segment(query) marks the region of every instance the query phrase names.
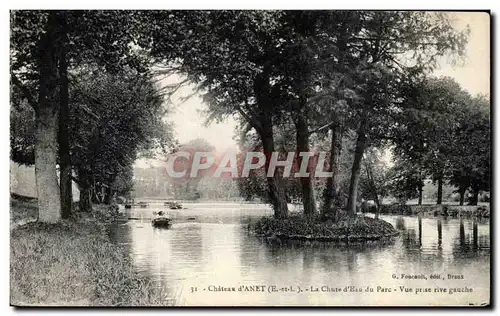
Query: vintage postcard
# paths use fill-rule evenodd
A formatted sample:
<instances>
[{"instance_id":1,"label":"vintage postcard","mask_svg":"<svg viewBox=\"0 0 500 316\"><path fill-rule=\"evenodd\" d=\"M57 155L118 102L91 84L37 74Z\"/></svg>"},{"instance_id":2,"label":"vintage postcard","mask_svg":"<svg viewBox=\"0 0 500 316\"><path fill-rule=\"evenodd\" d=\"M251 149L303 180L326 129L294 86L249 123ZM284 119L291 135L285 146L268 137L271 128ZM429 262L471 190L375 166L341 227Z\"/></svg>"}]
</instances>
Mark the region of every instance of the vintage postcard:
<instances>
[{"instance_id":1,"label":"vintage postcard","mask_svg":"<svg viewBox=\"0 0 500 316\"><path fill-rule=\"evenodd\" d=\"M311 306L491 306L490 192L491 182L490 12L289 10L138 10L11 10L10 15L10 304L17 307L80 306Z\"/></svg>"}]
</instances>

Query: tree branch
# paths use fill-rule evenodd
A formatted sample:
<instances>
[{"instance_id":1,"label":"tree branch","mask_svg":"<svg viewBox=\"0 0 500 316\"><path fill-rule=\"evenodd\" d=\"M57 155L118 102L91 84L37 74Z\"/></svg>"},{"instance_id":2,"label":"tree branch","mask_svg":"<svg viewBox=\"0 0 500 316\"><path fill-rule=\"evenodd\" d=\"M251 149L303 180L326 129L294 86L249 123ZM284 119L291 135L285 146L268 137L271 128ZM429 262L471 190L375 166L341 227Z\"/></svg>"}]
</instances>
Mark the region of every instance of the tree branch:
<instances>
[{"instance_id":1,"label":"tree branch","mask_svg":"<svg viewBox=\"0 0 500 316\"><path fill-rule=\"evenodd\" d=\"M71 180L74 181L80 188L83 184L82 181L81 181L77 178L73 176L71 176Z\"/></svg>"},{"instance_id":2,"label":"tree branch","mask_svg":"<svg viewBox=\"0 0 500 316\"><path fill-rule=\"evenodd\" d=\"M327 128L329 128L333 126L336 122L337 121L333 121L329 123L316 129L309 132L308 135L312 135L313 134L321 131Z\"/></svg>"},{"instance_id":3,"label":"tree branch","mask_svg":"<svg viewBox=\"0 0 500 316\"><path fill-rule=\"evenodd\" d=\"M38 104L33 97L27 87L22 84L19 78L15 75L13 71L11 71L11 77L12 81L22 92L24 96L28 101L29 104L34 108L36 108L37 104Z\"/></svg>"},{"instance_id":4,"label":"tree branch","mask_svg":"<svg viewBox=\"0 0 500 316\"><path fill-rule=\"evenodd\" d=\"M240 106L236 106L237 111L238 111L247 122L258 131L261 132L262 132L262 128L260 124L255 118L255 117L246 113Z\"/></svg>"}]
</instances>

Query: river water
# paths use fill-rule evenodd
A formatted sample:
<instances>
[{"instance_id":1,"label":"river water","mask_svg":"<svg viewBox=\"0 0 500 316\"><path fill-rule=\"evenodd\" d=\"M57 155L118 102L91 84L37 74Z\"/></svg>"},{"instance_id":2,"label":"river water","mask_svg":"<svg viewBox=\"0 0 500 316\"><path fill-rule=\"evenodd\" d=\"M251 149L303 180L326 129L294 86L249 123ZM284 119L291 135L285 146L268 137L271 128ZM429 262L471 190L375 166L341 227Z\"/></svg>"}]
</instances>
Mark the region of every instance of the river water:
<instances>
[{"instance_id":1,"label":"river water","mask_svg":"<svg viewBox=\"0 0 500 316\"><path fill-rule=\"evenodd\" d=\"M316 305L343 306L378 305L479 305L489 302L490 274L490 226L488 220L476 222L450 218L441 220L441 235L438 231L438 218L422 218L420 230L417 217L387 215L381 217L402 231L393 241L384 243L342 244L286 242L279 244L248 234L247 224L273 212L265 205L228 203L195 203L183 205L189 209L172 211L160 204L152 204L146 209L134 209L128 216L142 219L113 224L110 231L112 238L128 250L138 272L151 277L166 289L177 305L200 306L204 305L215 306L233 305L244 306ZM165 211L175 220L169 230L153 228L147 218L160 209ZM464 279L448 279L448 274ZM422 275L428 279L413 279Z\"/></svg>"}]
</instances>

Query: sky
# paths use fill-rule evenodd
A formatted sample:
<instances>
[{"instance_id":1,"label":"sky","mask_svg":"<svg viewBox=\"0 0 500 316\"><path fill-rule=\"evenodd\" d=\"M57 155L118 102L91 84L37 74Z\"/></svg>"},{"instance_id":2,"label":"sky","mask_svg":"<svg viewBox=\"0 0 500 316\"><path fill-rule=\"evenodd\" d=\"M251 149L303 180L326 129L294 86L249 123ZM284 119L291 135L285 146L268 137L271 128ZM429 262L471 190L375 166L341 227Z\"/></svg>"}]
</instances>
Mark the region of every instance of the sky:
<instances>
[{"instance_id":1,"label":"sky","mask_svg":"<svg viewBox=\"0 0 500 316\"><path fill-rule=\"evenodd\" d=\"M458 12L453 14L455 28L463 29L469 26L470 32L468 43L466 49L466 57L462 64L454 65L449 58L444 57L439 60L439 66L432 75L439 76L449 76L454 78L461 86L472 94L490 94L490 34L489 15L485 13L473 12ZM236 141L233 139L236 122L233 118L229 118L223 123L212 123L208 126L204 126L205 118L200 112L206 108L199 95L195 95L182 103L180 99L193 93L193 86L188 86L179 90L173 97L173 111L167 119L174 121L175 135L181 144L197 138L204 138L215 147L218 152L237 149ZM148 161L141 159L135 164L140 167L145 167L152 164L156 165L155 161ZM173 76L164 80L163 84L169 84L179 81L179 77Z\"/></svg>"},{"instance_id":2,"label":"sky","mask_svg":"<svg viewBox=\"0 0 500 316\"><path fill-rule=\"evenodd\" d=\"M439 76L449 76L454 78L461 84L463 88L469 91L473 95L478 93L490 95L490 32L489 15L484 13L458 12L460 13L454 13L455 19L455 27L461 29L469 25L470 29L470 33L467 47L465 64L461 67L453 67L445 58L441 58L440 69L435 70L434 75Z\"/></svg>"},{"instance_id":3,"label":"sky","mask_svg":"<svg viewBox=\"0 0 500 316\"><path fill-rule=\"evenodd\" d=\"M204 138L215 147L217 151L223 151L236 148L236 142L233 138L235 129L237 125L236 121L230 117L224 122L218 124L214 122L208 126L204 126L206 118L201 112L207 107L202 101L200 95L195 95L183 102L179 99L191 95L194 87L192 85L179 90L173 97L174 102L174 111L171 118L174 123L174 128L176 136L181 144L197 138ZM175 104L179 103L180 105Z\"/></svg>"}]
</instances>

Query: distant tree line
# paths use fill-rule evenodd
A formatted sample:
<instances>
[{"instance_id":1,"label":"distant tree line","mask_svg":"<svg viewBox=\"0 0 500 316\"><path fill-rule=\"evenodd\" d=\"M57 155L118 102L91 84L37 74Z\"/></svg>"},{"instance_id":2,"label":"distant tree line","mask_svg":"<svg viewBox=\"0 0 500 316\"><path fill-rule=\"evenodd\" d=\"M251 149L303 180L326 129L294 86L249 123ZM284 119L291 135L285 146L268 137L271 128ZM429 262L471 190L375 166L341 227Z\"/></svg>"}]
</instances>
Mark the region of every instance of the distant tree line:
<instances>
[{"instance_id":1,"label":"distant tree line","mask_svg":"<svg viewBox=\"0 0 500 316\"><path fill-rule=\"evenodd\" d=\"M166 162L164 161L159 165L146 168L134 168L134 175L133 186L131 194L136 197L172 198L178 200L195 200L202 199L223 200L240 199L240 194L236 181L222 177L213 177L213 168L207 173L199 173L194 177L187 176L179 178L175 178L169 175L166 170ZM176 166L178 172L185 171L188 176L192 166L194 152L207 152L215 154L215 147L204 139L198 138L183 144L178 144L171 149L171 153L181 152L190 153L191 159L177 158L178 166Z\"/></svg>"}]
</instances>

